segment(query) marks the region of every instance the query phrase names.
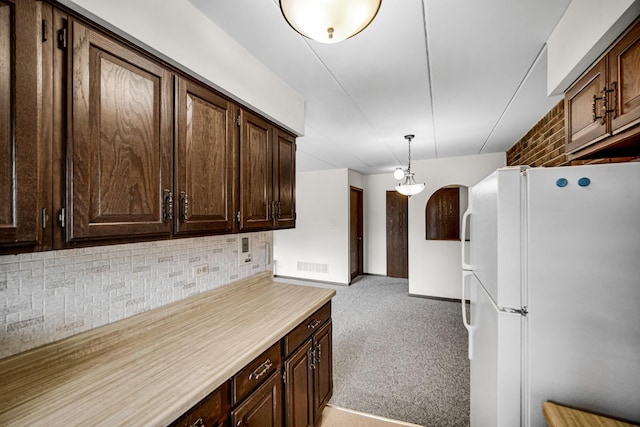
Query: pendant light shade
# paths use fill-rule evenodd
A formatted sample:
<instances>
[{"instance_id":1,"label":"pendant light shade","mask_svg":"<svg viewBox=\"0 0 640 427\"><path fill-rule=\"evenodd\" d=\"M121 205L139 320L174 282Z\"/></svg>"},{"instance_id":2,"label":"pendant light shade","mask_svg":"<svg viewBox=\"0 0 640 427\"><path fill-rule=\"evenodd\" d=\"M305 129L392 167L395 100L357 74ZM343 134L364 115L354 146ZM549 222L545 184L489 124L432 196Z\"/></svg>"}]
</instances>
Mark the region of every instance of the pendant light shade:
<instances>
[{"instance_id":1,"label":"pendant light shade","mask_svg":"<svg viewBox=\"0 0 640 427\"><path fill-rule=\"evenodd\" d=\"M323 43L337 43L353 36L365 29L374 19L379 9L382 0L279 0L280 8L284 17L293 29L304 36Z\"/></svg>"},{"instance_id":2,"label":"pendant light shade","mask_svg":"<svg viewBox=\"0 0 640 427\"><path fill-rule=\"evenodd\" d=\"M405 173L403 181L395 187L397 192L410 197L410 196L418 194L423 191L425 187L425 183L417 183L415 180L414 175L411 171L411 141L414 137L414 135L405 135L404 139L405 138L408 142L408 165L407 172Z\"/></svg>"}]
</instances>

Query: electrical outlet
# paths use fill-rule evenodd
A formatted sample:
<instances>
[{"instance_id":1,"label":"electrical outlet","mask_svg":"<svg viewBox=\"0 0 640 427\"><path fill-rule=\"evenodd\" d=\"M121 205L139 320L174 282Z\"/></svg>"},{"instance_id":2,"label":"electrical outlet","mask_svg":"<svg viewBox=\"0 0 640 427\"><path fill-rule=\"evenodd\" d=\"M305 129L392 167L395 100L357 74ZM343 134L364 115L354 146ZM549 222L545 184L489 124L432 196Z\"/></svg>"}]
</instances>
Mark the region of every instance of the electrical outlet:
<instances>
[{"instance_id":1,"label":"electrical outlet","mask_svg":"<svg viewBox=\"0 0 640 427\"><path fill-rule=\"evenodd\" d=\"M208 274L209 272L209 265L207 264L201 264L203 265L195 266L193 269L194 277L202 276Z\"/></svg>"}]
</instances>

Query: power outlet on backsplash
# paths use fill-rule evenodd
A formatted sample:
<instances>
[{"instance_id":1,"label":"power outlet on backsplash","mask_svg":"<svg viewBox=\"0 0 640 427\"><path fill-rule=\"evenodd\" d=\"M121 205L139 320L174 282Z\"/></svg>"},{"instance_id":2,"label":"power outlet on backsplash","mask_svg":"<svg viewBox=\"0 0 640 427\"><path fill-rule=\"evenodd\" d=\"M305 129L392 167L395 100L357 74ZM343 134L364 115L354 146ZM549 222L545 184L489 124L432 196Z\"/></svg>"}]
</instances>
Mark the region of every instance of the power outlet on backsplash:
<instances>
[{"instance_id":1,"label":"power outlet on backsplash","mask_svg":"<svg viewBox=\"0 0 640 427\"><path fill-rule=\"evenodd\" d=\"M204 264L196 266L193 267L193 271L194 277L202 276L208 274L209 272L209 265L207 264Z\"/></svg>"}]
</instances>

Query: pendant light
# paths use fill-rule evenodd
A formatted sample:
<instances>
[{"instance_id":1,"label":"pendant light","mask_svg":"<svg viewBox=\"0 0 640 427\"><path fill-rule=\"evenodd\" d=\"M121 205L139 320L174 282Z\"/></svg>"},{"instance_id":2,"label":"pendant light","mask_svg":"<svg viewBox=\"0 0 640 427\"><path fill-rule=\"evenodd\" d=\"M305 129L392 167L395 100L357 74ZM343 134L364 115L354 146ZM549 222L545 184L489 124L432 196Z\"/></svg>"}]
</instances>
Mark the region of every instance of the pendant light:
<instances>
[{"instance_id":1,"label":"pendant light","mask_svg":"<svg viewBox=\"0 0 640 427\"><path fill-rule=\"evenodd\" d=\"M414 135L405 135L404 137L408 142L408 165L407 172L405 173L403 181L395 187L397 192L398 192L409 197L418 194L423 191L425 187L425 183L416 183L414 175L411 171L411 141L414 137Z\"/></svg>"},{"instance_id":2,"label":"pendant light","mask_svg":"<svg viewBox=\"0 0 640 427\"><path fill-rule=\"evenodd\" d=\"M280 8L285 19L293 29L305 37L324 43L337 43L353 36L365 29L374 19L380 7L382 0L279 0Z\"/></svg>"}]
</instances>

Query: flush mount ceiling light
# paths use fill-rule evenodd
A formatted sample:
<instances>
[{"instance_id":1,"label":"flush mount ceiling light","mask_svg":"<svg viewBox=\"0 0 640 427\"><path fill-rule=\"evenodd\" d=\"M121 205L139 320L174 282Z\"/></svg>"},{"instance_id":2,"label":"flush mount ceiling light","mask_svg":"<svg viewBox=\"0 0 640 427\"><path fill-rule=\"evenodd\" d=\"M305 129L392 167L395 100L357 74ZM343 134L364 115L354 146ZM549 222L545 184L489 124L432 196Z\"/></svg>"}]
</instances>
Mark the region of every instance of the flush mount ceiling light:
<instances>
[{"instance_id":1,"label":"flush mount ceiling light","mask_svg":"<svg viewBox=\"0 0 640 427\"><path fill-rule=\"evenodd\" d=\"M395 187L397 192L410 197L410 196L418 194L423 191L425 187L425 183L416 183L414 175L411 171L411 141L414 137L414 135L405 135L404 139L405 138L408 142L408 165L407 172L405 173L403 181Z\"/></svg>"},{"instance_id":2,"label":"flush mount ceiling light","mask_svg":"<svg viewBox=\"0 0 640 427\"><path fill-rule=\"evenodd\" d=\"M382 0L279 0L280 8L284 17L293 29L304 36L323 43L337 43L353 36L365 29L374 19L380 7Z\"/></svg>"}]
</instances>

